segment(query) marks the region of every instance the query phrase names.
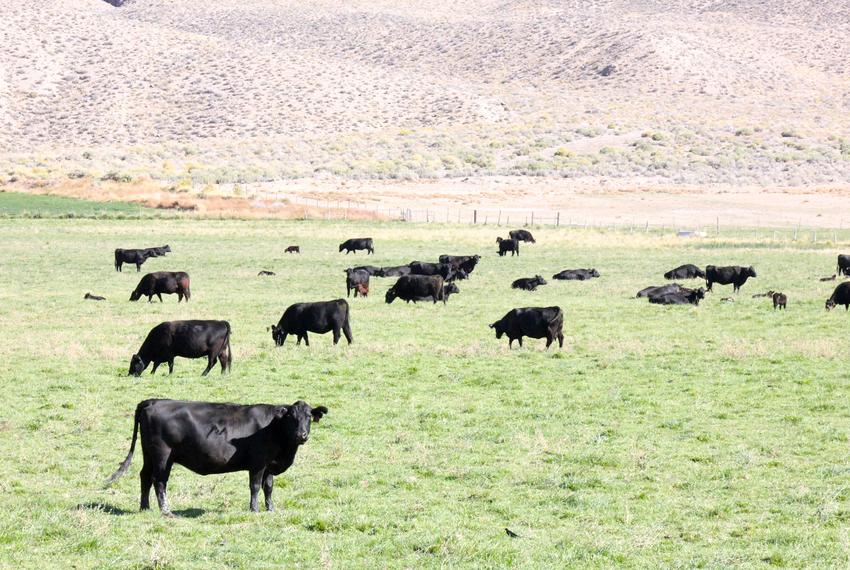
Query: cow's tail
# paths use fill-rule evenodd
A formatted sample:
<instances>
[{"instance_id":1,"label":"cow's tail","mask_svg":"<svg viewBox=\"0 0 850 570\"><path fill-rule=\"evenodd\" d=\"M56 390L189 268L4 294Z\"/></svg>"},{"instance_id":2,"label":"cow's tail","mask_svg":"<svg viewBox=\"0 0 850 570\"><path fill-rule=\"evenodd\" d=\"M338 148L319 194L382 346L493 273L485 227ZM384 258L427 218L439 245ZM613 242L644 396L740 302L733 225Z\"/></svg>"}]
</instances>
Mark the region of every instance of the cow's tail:
<instances>
[{"instance_id":1,"label":"cow's tail","mask_svg":"<svg viewBox=\"0 0 850 570\"><path fill-rule=\"evenodd\" d=\"M114 265L117 272L119 269L119 255L120 250L116 249L114 253Z\"/></svg>"},{"instance_id":2,"label":"cow's tail","mask_svg":"<svg viewBox=\"0 0 850 570\"><path fill-rule=\"evenodd\" d=\"M225 357L226 367L227 371L231 370L232 356L230 345L231 328L229 323L226 323L227 329L224 340L223 340L220 351L220 354L224 353Z\"/></svg>"},{"instance_id":3,"label":"cow's tail","mask_svg":"<svg viewBox=\"0 0 850 570\"><path fill-rule=\"evenodd\" d=\"M126 457L119 467L107 480L105 485L108 487L116 480L126 473L131 463L133 457L141 415L145 402L140 402L136 409L134 419L134 427L131 445L130 449Z\"/></svg>"}]
</instances>

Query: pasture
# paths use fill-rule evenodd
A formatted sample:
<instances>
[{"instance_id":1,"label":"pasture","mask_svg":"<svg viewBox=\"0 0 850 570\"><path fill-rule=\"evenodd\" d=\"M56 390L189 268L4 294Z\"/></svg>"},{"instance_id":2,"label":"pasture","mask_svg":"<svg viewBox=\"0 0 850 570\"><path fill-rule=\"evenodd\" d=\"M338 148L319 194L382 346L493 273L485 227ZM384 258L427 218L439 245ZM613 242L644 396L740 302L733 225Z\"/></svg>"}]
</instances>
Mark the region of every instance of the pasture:
<instances>
[{"instance_id":1,"label":"pasture","mask_svg":"<svg viewBox=\"0 0 850 570\"><path fill-rule=\"evenodd\" d=\"M0 559L5 567L259 568L606 567L836 567L850 564L850 508L848 315L841 307L827 314L823 305L836 283L816 279L834 273L836 254L850 247L755 240L747 235L687 241L666 236L579 230L534 229L538 244L522 244L520 257L497 258L495 238L508 228L333 222L3 219L0 223L0 359L6 403L0 413ZM247 403L291 403L298 399L330 408L289 471L276 478L277 513L249 513L247 473L202 477L175 465L169 484L169 501L178 518L165 520L156 509L139 514L139 448L128 474L107 490L102 485L128 451L135 405L152 397ZM415 260L434 261L441 254L482 254L481 264L447 305L384 303L383 294L395 279L373 279L369 298L349 298L354 344L332 346L330 335L311 335L311 346L275 346L267 329L292 302L345 297L344 268L358 264L394 265ZM205 362L177 359L173 375L126 377L131 356L154 324L184 318L225 319L232 323L233 372L200 377ZM728 304L732 286L717 286L699 307L662 307L632 298L638 289L663 282L662 272L685 263L754 265L758 272ZM565 313L565 349L543 351L543 340L526 339L525 348L512 350L487 327L513 307L561 305ZM127 301L145 271L186 270L192 277L192 300L187 304L167 295L163 304ZM113 270L112 250L169 243L174 253L147 261L141 272ZM336 246L347 237L374 237L375 256L339 254ZM602 278L583 282L553 282L551 275L564 268L596 267ZM772 288L789 295L788 311L774 312L769 300L750 297ZM533 292L510 289L511 280L541 274L549 283ZM104 303L83 301L88 291L108 298ZM282 253L289 244L301 245L301 256ZM261 268L277 272L275 277L257 277Z\"/></svg>"}]
</instances>

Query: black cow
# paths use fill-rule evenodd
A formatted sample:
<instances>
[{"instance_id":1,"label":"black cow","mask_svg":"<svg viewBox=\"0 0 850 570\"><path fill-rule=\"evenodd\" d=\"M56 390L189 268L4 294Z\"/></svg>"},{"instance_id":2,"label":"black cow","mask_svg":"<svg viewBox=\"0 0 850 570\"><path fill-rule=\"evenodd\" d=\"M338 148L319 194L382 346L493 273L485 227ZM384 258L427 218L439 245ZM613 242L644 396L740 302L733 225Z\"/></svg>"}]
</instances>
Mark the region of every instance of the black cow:
<instances>
[{"instance_id":1,"label":"black cow","mask_svg":"<svg viewBox=\"0 0 850 570\"><path fill-rule=\"evenodd\" d=\"M275 272L270 271L266 270L261 270L260 272L259 270L258 276L274 276L276 275Z\"/></svg>"},{"instance_id":2,"label":"black cow","mask_svg":"<svg viewBox=\"0 0 850 570\"><path fill-rule=\"evenodd\" d=\"M835 289L833 293L826 302L826 310L829 311L837 305L844 305L846 311L850 306L850 282L841 282Z\"/></svg>"},{"instance_id":3,"label":"black cow","mask_svg":"<svg viewBox=\"0 0 850 570\"><path fill-rule=\"evenodd\" d=\"M411 270L410 274L413 275L427 275L426 276L437 275L441 276L446 282L452 281L456 278L456 273L452 265L447 263L435 263L414 261L409 264Z\"/></svg>"},{"instance_id":4,"label":"black cow","mask_svg":"<svg viewBox=\"0 0 850 570\"><path fill-rule=\"evenodd\" d=\"M318 422L329 410L323 406L312 407L300 400L289 406L263 404L247 405L152 399L140 402L136 407L132 440L128 455L107 481L108 486L127 472L133 457L137 436L140 431L144 462L140 473L141 485L140 510L148 510L150 490L153 485L161 513L167 516L171 515L166 496L167 484L173 464L181 465L200 475L249 471L250 510L258 513L258 493L262 486L267 511L273 511L272 493L274 476L281 474L293 464L298 448L308 441L311 422Z\"/></svg>"},{"instance_id":5,"label":"black cow","mask_svg":"<svg viewBox=\"0 0 850 570\"><path fill-rule=\"evenodd\" d=\"M533 243L537 243L529 231L520 229L521 230L513 230L509 232L510 238L520 241L528 242Z\"/></svg>"},{"instance_id":6,"label":"black cow","mask_svg":"<svg viewBox=\"0 0 850 570\"><path fill-rule=\"evenodd\" d=\"M277 325L271 325L272 336L277 346L282 346L289 334L297 336L297 346L303 339L308 347L309 345L308 332L323 334L332 331L333 335L333 344L336 345L340 339L340 331L344 334L348 344L352 344L353 338L349 320L349 304L343 299L331 300L333 301L297 303L288 307L283 314Z\"/></svg>"},{"instance_id":7,"label":"black cow","mask_svg":"<svg viewBox=\"0 0 850 570\"><path fill-rule=\"evenodd\" d=\"M367 250L368 254L374 254L373 242L372 238L355 238L353 239L349 239L339 245L339 253L346 249L346 255L352 251L356 253L357 250Z\"/></svg>"},{"instance_id":8,"label":"black cow","mask_svg":"<svg viewBox=\"0 0 850 570\"><path fill-rule=\"evenodd\" d=\"M664 278L669 280L676 279L682 279L705 278L706 276L704 271L692 264L684 264L663 274Z\"/></svg>"},{"instance_id":9,"label":"black cow","mask_svg":"<svg viewBox=\"0 0 850 570\"><path fill-rule=\"evenodd\" d=\"M191 297L190 286L190 279L188 274L184 272L153 272L145 275L140 281L136 288L131 294L129 301L136 301L143 296L148 296L148 302L151 302L154 295L156 295L162 303L162 294L172 294L176 293L178 296L178 304L185 297L187 303Z\"/></svg>"},{"instance_id":10,"label":"black cow","mask_svg":"<svg viewBox=\"0 0 850 570\"><path fill-rule=\"evenodd\" d=\"M444 298L446 302L450 295L455 294L461 291L455 283L444 283L443 292ZM423 296L412 299L414 302L419 301L428 301L433 299L429 296Z\"/></svg>"},{"instance_id":11,"label":"black cow","mask_svg":"<svg viewBox=\"0 0 850 570\"><path fill-rule=\"evenodd\" d=\"M208 364L202 375L207 375L218 359L223 373L231 368L232 356L230 345L231 326L227 321L203 320L166 321L152 328L138 352L132 356L128 375L140 376L151 362L153 364L152 375L163 361L168 364L169 374L173 373L174 357L197 358L208 357Z\"/></svg>"},{"instance_id":12,"label":"black cow","mask_svg":"<svg viewBox=\"0 0 850 570\"><path fill-rule=\"evenodd\" d=\"M649 286L637 292L636 298L647 297L654 295L656 296L671 293L677 293L688 289L677 283L658 286Z\"/></svg>"},{"instance_id":13,"label":"black cow","mask_svg":"<svg viewBox=\"0 0 850 570\"><path fill-rule=\"evenodd\" d=\"M676 305L682 305L689 304L698 305L700 300L704 298L704 291L702 288L695 290L687 289L683 288L682 291L665 293L649 296L649 302L653 304Z\"/></svg>"},{"instance_id":14,"label":"black cow","mask_svg":"<svg viewBox=\"0 0 850 570\"><path fill-rule=\"evenodd\" d=\"M707 291L712 291L713 284L717 283L722 285L733 284L733 292L737 292L743 284L745 284L749 277L757 277L755 269L751 266L750 267L732 266L717 267L712 265L708 265L705 270Z\"/></svg>"},{"instance_id":15,"label":"black cow","mask_svg":"<svg viewBox=\"0 0 850 570\"><path fill-rule=\"evenodd\" d=\"M508 335L510 349L514 340L518 340L520 347L524 336L535 338L547 338L546 346L547 350L556 337L560 347L563 348L563 311L557 306L542 308L538 307L520 308L512 309L501 319L489 325L489 327L495 329L497 339L501 338L503 334Z\"/></svg>"},{"instance_id":16,"label":"black cow","mask_svg":"<svg viewBox=\"0 0 850 570\"><path fill-rule=\"evenodd\" d=\"M376 274L376 276L385 277L399 277L405 275L410 275L411 269L409 265L403 265L399 266L389 266L381 268L380 274Z\"/></svg>"},{"instance_id":17,"label":"black cow","mask_svg":"<svg viewBox=\"0 0 850 570\"><path fill-rule=\"evenodd\" d=\"M840 275L850 275L850 255L839 254L837 258L837 273Z\"/></svg>"},{"instance_id":18,"label":"black cow","mask_svg":"<svg viewBox=\"0 0 850 570\"><path fill-rule=\"evenodd\" d=\"M772 298L774 311L778 308L781 310L787 310L787 297L785 294L778 292L774 292L771 296Z\"/></svg>"},{"instance_id":19,"label":"black cow","mask_svg":"<svg viewBox=\"0 0 850 570\"><path fill-rule=\"evenodd\" d=\"M537 289L538 286L547 284L546 282L541 276L537 275L532 278L521 278L516 280L512 283L511 287L515 289L521 289L529 291L533 291Z\"/></svg>"},{"instance_id":20,"label":"black cow","mask_svg":"<svg viewBox=\"0 0 850 570\"><path fill-rule=\"evenodd\" d=\"M368 286L371 274L369 272L359 269L348 268L344 270L346 277L346 281L347 297L350 297L352 289L356 298L358 295L357 285L364 284Z\"/></svg>"},{"instance_id":21,"label":"black cow","mask_svg":"<svg viewBox=\"0 0 850 570\"><path fill-rule=\"evenodd\" d=\"M391 304L397 297L407 302L425 299L431 299L435 304L438 300L442 300L445 304L447 300L444 290L444 279L440 276L414 275L406 275L399 278L396 282L387 292L385 298L386 303Z\"/></svg>"},{"instance_id":22,"label":"black cow","mask_svg":"<svg viewBox=\"0 0 850 570\"><path fill-rule=\"evenodd\" d=\"M465 271L467 275L472 273L480 260L480 255L463 256L441 255L439 257L439 262L451 264L456 270L461 270Z\"/></svg>"},{"instance_id":23,"label":"black cow","mask_svg":"<svg viewBox=\"0 0 850 570\"><path fill-rule=\"evenodd\" d=\"M116 249L114 253L115 261L115 270L121 272L124 263L135 264L139 273L142 264L150 257L157 257L151 249Z\"/></svg>"},{"instance_id":24,"label":"black cow","mask_svg":"<svg viewBox=\"0 0 850 570\"><path fill-rule=\"evenodd\" d=\"M511 252L511 255L519 255L519 241L512 238L506 239L497 236L498 250L498 256L505 256L509 252Z\"/></svg>"},{"instance_id":25,"label":"black cow","mask_svg":"<svg viewBox=\"0 0 850 570\"><path fill-rule=\"evenodd\" d=\"M590 268L588 269L567 269L553 275L553 279L560 280L587 280L600 277L599 273L596 269Z\"/></svg>"},{"instance_id":26,"label":"black cow","mask_svg":"<svg viewBox=\"0 0 850 570\"><path fill-rule=\"evenodd\" d=\"M95 295L91 295L93 294L87 292L84 297L85 300L99 301L103 301L106 300L105 297Z\"/></svg>"},{"instance_id":27,"label":"black cow","mask_svg":"<svg viewBox=\"0 0 850 570\"><path fill-rule=\"evenodd\" d=\"M284 249L285 253L299 253L300 255L300 247L297 245L291 245Z\"/></svg>"},{"instance_id":28,"label":"black cow","mask_svg":"<svg viewBox=\"0 0 850 570\"><path fill-rule=\"evenodd\" d=\"M365 272L372 276L379 276L383 268L380 267L368 265L366 266L359 266L352 268L355 271Z\"/></svg>"},{"instance_id":29,"label":"black cow","mask_svg":"<svg viewBox=\"0 0 850 570\"><path fill-rule=\"evenodd\" d=\"M152 257L164 256L172 251L169 245L158 247L146 248L153 253Z\"/></svg>"}]
</instances>

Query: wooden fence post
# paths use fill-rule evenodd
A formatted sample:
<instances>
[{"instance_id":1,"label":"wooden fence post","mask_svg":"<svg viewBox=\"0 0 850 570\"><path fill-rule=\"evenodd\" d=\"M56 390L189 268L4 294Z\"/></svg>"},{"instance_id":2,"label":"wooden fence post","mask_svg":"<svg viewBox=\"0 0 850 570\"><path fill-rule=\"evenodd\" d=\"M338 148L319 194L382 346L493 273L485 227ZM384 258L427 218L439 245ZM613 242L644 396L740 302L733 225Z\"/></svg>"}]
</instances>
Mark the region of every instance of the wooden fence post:
<instances>
[{"instance_id":1,"label":"wooden fence post","mask_svg":"<svg viewBox=\"0 0 850 570\"><path fill-rule=\"evenodd\" d=\"M477 224L477 210L476 208L473 212L473 224Z\"/></svg>"},{"instance_id":2,"label":"wooden fence post","mask_svg":"<svg viewBox=\"0 0 850 570\"><path fill-rule=\"evenodd\" d=\"M560 214L559 210L556 214L556 227L559 227L560 225Z\"/></svg>"}]
</instances>

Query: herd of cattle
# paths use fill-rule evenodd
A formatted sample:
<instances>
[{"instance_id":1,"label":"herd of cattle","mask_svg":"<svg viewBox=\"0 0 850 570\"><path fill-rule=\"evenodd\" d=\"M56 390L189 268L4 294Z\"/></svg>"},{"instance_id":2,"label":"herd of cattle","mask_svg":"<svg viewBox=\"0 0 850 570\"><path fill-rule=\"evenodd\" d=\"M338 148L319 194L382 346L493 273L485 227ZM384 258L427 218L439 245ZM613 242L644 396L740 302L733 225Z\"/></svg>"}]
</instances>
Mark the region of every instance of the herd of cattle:
<instances>
[{"instance_id":1,"label":"herd of cattle","mask_svg":"<svg viewBox=\"0 0 850 570\"><path fill-rule=\"evenodd\" d=\"M308 440L311 422L317 422L329 411L323 406L312 407L302 400L290 405L244 405L166 400L145 400L136 407L132 440L129 454L109 480L110 484L129 469L139 432L144 456L141 478L140 509L147 509L152 485L162 514L170 514L166 496L167 481L174 462L202 475L247 470L250 476L250 510L258 511L258 490L263 489L266 508L272 510L273 478L292 465L298 447ZM408 302L426 301L447 303L449 296L461 292L455 281L468 279L481 259L479 255L440 255L437 262L415 261L405 265L379 267L367 265L344 269L347 295L368 296L371 278L398 278L385 294L387 304L398 298ZM175 357L208 358L204 376L218 363L223 374L231 368L230 325L227 321L205 320L165 321L152 329L130 361L129 375L139 376L152 364L152 374L164 362L172 373ZM330 301L295 303L286 309L277 324L269 326L275 344L281 347L290 334L309 346L308 333L323 334L332 332L334 345L344 336L350 345L353 340L347 300L338 299ZM704 279L707 287L689 288L677 283L653 286L638 291L636 298L648 298L650 303L668 305L698 305L715 284L732 285L736 292L757 272L751 267L709 265L703 269L688 263L664 273L666 280ZM559 306L514 308L490 326L499 340L506 335L510 349L515 339L521 347L524 337L546 339L547 350L555 340L563 348L563 311ZM131 294L130 301L175 293L179 301L191 299L189 274L163 271L145 275ZM136 264L137 272L148 258L167 255L172 249L167 245L149 249L115 249L115 269L120 272L124 263ZM536 243L527 230L514 230L508 238L498 238L498 255L519 255L519 241ZM850 282L841 282L826 303L827 310L841 304L850 309ZM557 280L587 280L601 277L596 269L567 269L552 276ZM341 243L338 251L375 253L372 238L356 238ZM532 292L547 282L540 275L514 280L511 287ZM785 309L788 297L777 291L753 295L772 297L774 309ZM838 274L850 276L850 256L838 255ZM300 254L299 246L289 246L285 251ZM101 300L105 298L87 293L85 299ZM275 275L265 270L258 275Z\"/></svg>"}]
</instances>

